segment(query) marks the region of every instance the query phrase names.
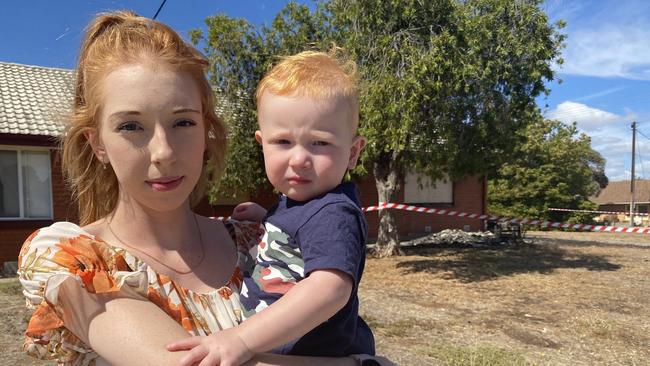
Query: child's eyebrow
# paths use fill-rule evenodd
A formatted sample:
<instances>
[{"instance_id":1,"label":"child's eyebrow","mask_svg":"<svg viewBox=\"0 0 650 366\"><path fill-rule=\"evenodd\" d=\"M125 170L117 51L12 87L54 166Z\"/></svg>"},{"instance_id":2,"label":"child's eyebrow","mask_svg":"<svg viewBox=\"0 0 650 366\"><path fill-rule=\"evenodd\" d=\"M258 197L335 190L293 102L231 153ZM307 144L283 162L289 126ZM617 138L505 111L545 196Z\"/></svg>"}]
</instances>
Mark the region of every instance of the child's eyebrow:
<instances>
[{"instance_id":1,"label":"child's eyebrow","mask_svg":"<svg viewBox=\"0 0 650 366\"><path fill-rule=\"evenodd\" d=\"M317 131L311 131L311 135L317 137L332 137L336 135L335 133L328 131L324 130L320 131L316 130Z\"/></svg>"}]
</instances>

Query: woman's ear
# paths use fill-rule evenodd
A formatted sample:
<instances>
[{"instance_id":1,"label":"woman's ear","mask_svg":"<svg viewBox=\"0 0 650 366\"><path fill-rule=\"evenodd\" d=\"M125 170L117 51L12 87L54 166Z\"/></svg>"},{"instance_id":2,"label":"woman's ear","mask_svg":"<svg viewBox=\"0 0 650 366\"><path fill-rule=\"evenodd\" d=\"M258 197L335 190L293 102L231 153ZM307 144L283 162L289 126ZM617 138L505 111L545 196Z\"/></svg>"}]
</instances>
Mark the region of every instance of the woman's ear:
<instances>
[{"instance_id":1,"label":"woman's ear","mask_svg":"<svg viewBox=\"0 0 650 366\"><path fill-rule=\"evenodd\" d=\"M108 164L109 162L105 149L99 138L99 134L96 128L89 127L85 129L83 133L91 147L95 155L99 161L103 164Z\"/></svg>"},{"instance_id":2,"label":"woman's ear","mask_svg":"<svg viewBox=\"0 0 650 366\"><path fill-rule=\"evenodd\" d=\"M355 168L358 159L362 150L366 143L366 139L361 136L356 136L353 142L351 147L349 160L348 165L348 169L351 170Z\"/></svg>"}]
</instances>

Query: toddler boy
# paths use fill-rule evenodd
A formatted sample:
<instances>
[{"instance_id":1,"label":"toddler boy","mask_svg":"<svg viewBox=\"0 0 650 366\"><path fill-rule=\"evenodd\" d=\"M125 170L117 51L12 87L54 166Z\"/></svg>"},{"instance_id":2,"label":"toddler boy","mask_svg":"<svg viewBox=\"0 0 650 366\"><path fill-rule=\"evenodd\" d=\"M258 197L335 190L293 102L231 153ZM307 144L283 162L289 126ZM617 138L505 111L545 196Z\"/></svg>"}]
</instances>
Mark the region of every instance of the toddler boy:
<instances>
[{"instance_id":1,"label":"toddler boy","mask_svg":"<svg viewBox=\"0 0 650 366\"><path fill-rule=\"evenodd\" d=\"M285 354L334 357L355 354L375 355L373 333L358 314L359 301L357 291L364 267L367 226L353 183L341 183L347 171L354 168L366 140L356 134L359 121L359 107L355 64L351 62L343 63L330 54L307 51L286 58L272 69L260 83L256 92L259 129L254 136L263 148L266 174L272 185L282 194L278 202L266 213L260 206L249 203L238 206L233 213L233 218L263 221L265 233L257 249L256 265L251 274L245 274L241 297L247 320L235 328L212 334L213 342L208 345L209 353L220 353L219 359L228 358L236 363L245 361L254 353L269 351Z\"/></svg>"}]
</instances>

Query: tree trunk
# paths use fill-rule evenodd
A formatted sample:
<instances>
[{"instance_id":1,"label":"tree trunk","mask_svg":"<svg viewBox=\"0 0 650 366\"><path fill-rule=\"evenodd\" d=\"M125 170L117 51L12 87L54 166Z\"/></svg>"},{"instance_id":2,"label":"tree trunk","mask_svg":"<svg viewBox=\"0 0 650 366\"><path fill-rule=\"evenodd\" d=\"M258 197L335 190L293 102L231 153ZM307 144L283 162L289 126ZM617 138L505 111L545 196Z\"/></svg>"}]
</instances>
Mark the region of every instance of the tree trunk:
<instances>
[{"instance_id":1,"label":"tree trunk","mask_svg":"<svg viewBox=\"0 0 650 366\"><path fill-rule=\"evenodd\" d=\"M387 257L395 255L402 255L403 253L400 247L398 227L393 210L388 209L378 211L380 221L377 242L372 254L377 257ZM399 179L400 175L397 168L397 160L394 154L386 159L380 159L381 163L375 163L373 168L379 202L395 202L397 192L401 183Z\"/></svg>"}]
</instances>

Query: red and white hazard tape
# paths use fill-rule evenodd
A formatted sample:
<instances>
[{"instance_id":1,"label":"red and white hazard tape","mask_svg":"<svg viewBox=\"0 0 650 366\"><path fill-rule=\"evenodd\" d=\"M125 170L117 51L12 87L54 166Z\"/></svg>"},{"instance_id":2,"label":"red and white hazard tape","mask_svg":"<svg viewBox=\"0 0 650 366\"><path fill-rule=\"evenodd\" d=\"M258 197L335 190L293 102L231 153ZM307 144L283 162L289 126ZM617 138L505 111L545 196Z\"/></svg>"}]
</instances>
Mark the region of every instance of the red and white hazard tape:
<instances>
[{"instance_id":1,"label":"red and white hazard tape","mask_svg":"<svg viewBox=\"0 0 650 366\"><path fill-rule=\"evenodd\" d=\"M503 222L526 225L532 225L551 228L580 230L584 231L603 232L627 233L650 234L650 227L622 227L595 225L577 224L570 224L566 223L537 220L511 218L479 214L472 214L450 210L430 208L407 205L403 204L389 203L378 203L380 205L363 208L364 212L377 211L387 209L395 209L425 213L433 213L441 215L461 217L461 218L497 220Z\"/></svg>"},{"instance_id":2,"label":"red and white hazard tape","mask_svg":"<svg viewBox=\"0 0 650 366\"><path fill-rule=\"evenodd\" d=\"M393 209L404 210L414 212L427 213L473 219L485 220L486 219L517 224L538 226L546 228L568 229L597 232L630 233L645 234L650 234L650 227L622 227L597 225L575 224L537 220L511 218L481 214L469 213L450 210L422 207L403 204L391 203L380 203L376 206L369 206L362 209L365 212L379 211L386 209ZM231 216L221 216L217 217L211 217L212 219L223 220L227 220ZM557 209L560 210L568 210L566 209Z\"/></svg>"},{"instance_id":3,"label":"red and white hazard tape","mask_svg":"<svg viewBox=\"0 0 650 366\"><path fill-rule=\"evenodd\" d=\"M628 215L629 217L630 212L621 212L609 211L587 210L568 209L562 208L548 208L549 211L554 211L573 212L594 213L606 214L615 215ZM635 216L647 216L650 214L646 213L634 213Z\"/></svg>"}]
</instances>

